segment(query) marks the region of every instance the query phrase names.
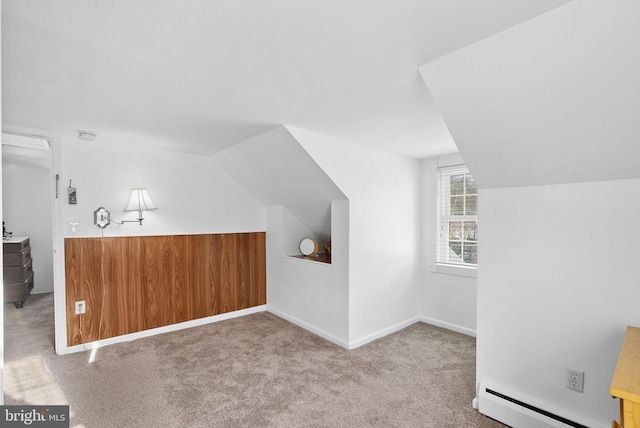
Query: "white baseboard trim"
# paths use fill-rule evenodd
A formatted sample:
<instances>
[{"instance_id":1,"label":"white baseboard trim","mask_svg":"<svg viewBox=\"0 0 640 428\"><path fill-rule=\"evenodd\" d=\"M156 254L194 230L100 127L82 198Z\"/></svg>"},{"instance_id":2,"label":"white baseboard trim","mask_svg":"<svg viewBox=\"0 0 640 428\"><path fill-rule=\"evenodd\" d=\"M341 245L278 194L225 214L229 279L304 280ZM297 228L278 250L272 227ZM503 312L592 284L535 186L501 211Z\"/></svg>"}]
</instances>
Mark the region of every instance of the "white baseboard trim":
<instances>
[{"instance_id":1,"label":"white baseboard trim","mask_svg":"<svg viewBox=\"0 0 640 428\"><path fill-rule=\"evenodd\" d=\"M172 332L217 322L265 311L268 309L266 305L259 306L198 319L142 331L86 343L81 345L75 345L58 350L58 355L62 355L91 350L112 344L125 342L169 332Z\"/></svg>"},{"instance_id":2,"label":"white baseboard trim","mask_svg":"<svg viewBox=\"0 0 640 428\"><path fill-rule=\"evenodd\" d=\"M344 348L349 349L349 344L343 340L325 331L297 318L287 314L281 311L270 306L267 306L267 311L296 325L327 340L335 344Z\"/></svg>"},{"instance_id":3,"label":"white baseboard trim","mask_svg":"<svg viewBox=\"0 0 640 428\"><path fill-rule=\"evenodd\" d=\"M419 321L432 325L450 330L464 334L469 336L476 337L476 330L474 330L454 324L432 318L423 316L419 316Z\"/></svg>"},{"instance_id":4,"label":"white baseboard trim","mask_svg":"<svg viewBox=\"0 0 640 428\"><path fill-rule=\"evenodd\" d=\"M368 335L356 340L349 342L349 350L355 349L366 344L383 337L401 330L419 321L420 321L419 317L412 317L412 318L383 329L376 332Z\"/></svg>"},{"instance_id":5,"label":"white baseboard trim","mask_svg":"<svg viewBox=\"0 0 640 428\"><path fill-rule=\"evenodd\" d=\"M476 331L450 323L423 316L414 317L353 341L348 342L308 323L267 305L262 305L250 308L184 322L101 340L63 348L58 350L58 355L63 355L91 350L117 343L127 342L138 339L213 323L229 319L266 311L270 312L333 343L346 349L352 350L378 339L401 330L417 322L422 322L444 328L464 334L475 337Z\"/></svg>"}]
</instances>

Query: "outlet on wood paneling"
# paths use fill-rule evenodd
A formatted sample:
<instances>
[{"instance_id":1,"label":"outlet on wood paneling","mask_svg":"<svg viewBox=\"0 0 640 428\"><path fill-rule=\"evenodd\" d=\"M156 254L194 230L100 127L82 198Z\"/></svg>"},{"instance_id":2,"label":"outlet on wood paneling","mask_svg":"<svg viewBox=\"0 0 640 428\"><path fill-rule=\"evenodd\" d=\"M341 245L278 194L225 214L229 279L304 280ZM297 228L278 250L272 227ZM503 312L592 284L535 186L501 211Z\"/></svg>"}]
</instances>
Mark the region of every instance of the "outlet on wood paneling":
<instances>
[{"instance_id":1,"label":"outlet on wood paneling","mask_svg":"<svg viewBox=\"0 0 640 428\"><path fill-rule=\"evenodd\" d=\"M79 344L261 305L266 304L266 257L265 232L224 234L97 238L65 238L65 258L68 347ZM86 300L86 314L75 315L75 301Z\"/></svg>"}]
</instances>

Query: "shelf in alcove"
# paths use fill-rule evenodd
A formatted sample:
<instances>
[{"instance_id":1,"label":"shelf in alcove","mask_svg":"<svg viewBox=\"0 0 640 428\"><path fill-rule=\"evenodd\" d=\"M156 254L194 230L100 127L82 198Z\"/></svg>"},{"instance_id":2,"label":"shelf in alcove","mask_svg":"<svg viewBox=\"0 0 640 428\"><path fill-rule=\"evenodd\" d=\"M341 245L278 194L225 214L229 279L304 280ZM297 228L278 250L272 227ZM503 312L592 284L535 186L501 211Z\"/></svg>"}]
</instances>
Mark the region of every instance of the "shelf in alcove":
<instances>
[{"instance_id":1,"label":"shelf in alcove","mask_svg":"<svg viewBox=\"0 0 640 428\"><path fill-rule=\"evenodd\" d=\"M299 259L303 260L316 262L328 264L331 264L331 254L329 253L322 253L314 256L298 255L291 255L287 256L287 257Z\"/></svg>"}]
</instances>

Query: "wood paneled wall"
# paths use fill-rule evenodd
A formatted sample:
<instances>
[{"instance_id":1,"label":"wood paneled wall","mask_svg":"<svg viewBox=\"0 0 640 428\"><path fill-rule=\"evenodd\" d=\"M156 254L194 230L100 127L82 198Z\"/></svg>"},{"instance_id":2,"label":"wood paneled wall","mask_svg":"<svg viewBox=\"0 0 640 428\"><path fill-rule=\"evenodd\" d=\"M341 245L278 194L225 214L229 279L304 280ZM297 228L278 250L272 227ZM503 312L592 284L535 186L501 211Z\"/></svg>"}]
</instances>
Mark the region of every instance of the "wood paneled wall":
<instances>
[{"instance_id":1,"label":"wood paneled wall","mask_svg":"<svg viewBox=\"0 0 640 428\"><path fill-rule=\"evenodd\" d=\"M266 269L265 232L250 233L96 238L65 238L66 304L67 308L67 341L70 346L261 305L266 304ZM75 315L75 301L86 301L86 314Z\"/></svg>"}]
</instances>

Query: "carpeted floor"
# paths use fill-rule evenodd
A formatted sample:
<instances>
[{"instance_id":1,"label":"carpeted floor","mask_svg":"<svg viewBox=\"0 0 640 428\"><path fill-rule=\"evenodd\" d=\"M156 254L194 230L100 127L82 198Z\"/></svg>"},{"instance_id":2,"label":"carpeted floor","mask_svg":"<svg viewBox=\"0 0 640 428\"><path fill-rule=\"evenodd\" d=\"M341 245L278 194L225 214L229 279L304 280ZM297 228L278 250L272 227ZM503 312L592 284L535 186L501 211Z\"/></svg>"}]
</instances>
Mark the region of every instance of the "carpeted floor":
<instances>
[{"instance_id":1,"label":"carpeted floor","mask_svg":"<svg viewBox=\"0 0 640 428\"><path fill-rule=\"evenodd\" d=\"M496 428L505 426L476 412L471 406L475 391L475 340L470 337L420 323L351 351L347 351L269 313L261 313L209 325L100 348L89 363L91 351L56 357L53 348L53 299L51 294L31 295L21 310L5 304L6 404L55 404L59 401L70 403L71 427L338 427L463 427ZM43 397L52 402L38 402Z\"/></svg>"}]
</instances>

